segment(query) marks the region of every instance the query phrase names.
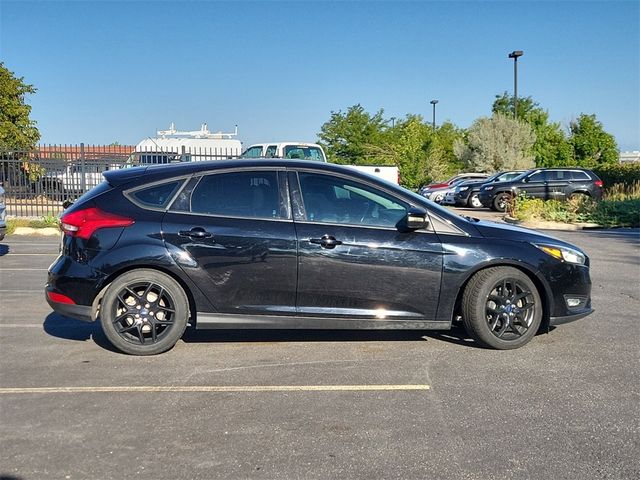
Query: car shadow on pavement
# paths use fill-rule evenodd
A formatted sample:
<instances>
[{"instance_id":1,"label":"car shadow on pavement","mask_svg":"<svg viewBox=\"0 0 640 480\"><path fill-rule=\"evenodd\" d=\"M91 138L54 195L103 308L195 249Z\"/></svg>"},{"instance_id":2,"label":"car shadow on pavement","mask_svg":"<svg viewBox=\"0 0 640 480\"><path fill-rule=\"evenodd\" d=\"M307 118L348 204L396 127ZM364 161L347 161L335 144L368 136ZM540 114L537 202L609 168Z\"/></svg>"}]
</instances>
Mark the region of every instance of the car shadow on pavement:
<instances>
[{"instance_id":1,"label":"car shadow on pavement","mask_svg":"<svg viewBox=\"0 0 640 480\"><path fill-rule=\"evenodd\" d=\"M461 325L455 323L450 330L430 331L418 330L307 330L301 329L255 330L229 329L197 330L192 327L187 328L182 338L185 343L227 343L322 342L401 342L437 340L470 348L485 348L469 337ZM97 345L109 351L116 353L123 353L112 346L104 334L99 322L87 322L71 319L52 312L45 319L43 326L45 332L50 335L61 339L81 341L91 340ZM547 330L538 332L538 336Z\"/></svg>"},{"instance_id":2,"label":"car shadow on pavement","mask_svg":"<svg viewBox=\"0 0 640 480\"><path fill-rule=\"evenodd\" d=\"M98 322L86 322L65 317L52 311L45 319L43 325L44 331L51 336L63 339L81 341L93 340L95 344L107 350L118 353L121 353L113 347L104 334L100 325Z\"/></svg>"},{"instance_id":3,"label":"car shadow on pavement","mask_svg":"<svg viewBox=\"0 0 640 480\"><path fill-rule=\"evenodd\" d=\"M270 330L228 330L224 329L202 330L197 330L193 328L188 328L182 338L185 343L219 343L266 342L365 342L386 341L397 342L439 340L449 343L477 348L482 348L468 337L463 328L455 326L450 330L445 331L403 330L314 330L296 329L288 330L284 329Z\"/></svg>"}]
</instances>

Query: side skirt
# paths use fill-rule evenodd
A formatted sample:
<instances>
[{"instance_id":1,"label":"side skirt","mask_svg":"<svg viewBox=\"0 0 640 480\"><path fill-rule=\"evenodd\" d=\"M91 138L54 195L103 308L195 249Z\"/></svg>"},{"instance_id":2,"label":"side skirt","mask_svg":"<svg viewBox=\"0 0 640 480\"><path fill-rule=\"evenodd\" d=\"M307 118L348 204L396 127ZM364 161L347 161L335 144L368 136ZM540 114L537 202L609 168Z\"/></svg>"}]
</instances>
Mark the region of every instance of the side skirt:
<instances>
[{"instance_id":1,"label":"side skirt","mask_svg":"<svg viewBox=\"0 0 640 480\"><path fill-rule=\"evenodd\" d=\"M452 327L450 321L397 320L365 319L318 317L285 316L251 315L241 315L198 312L196 318L196 329L326 329L337 330L341 329L354 330L448 330Z\"/></svg>"}]
</instances>

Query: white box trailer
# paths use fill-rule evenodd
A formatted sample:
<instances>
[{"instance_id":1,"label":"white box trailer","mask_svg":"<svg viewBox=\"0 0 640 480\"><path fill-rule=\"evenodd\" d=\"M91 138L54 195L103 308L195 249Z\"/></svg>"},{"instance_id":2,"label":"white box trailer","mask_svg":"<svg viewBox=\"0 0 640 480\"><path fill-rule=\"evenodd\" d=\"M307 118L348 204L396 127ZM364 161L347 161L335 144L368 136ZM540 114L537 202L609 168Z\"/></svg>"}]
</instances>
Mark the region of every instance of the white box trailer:
<instances>
[{"instance_id":1,"label":"white box trailer","mask_svg":"<svg viewBox=\"0 0 640 480\"><path fill-rule=\"evenodd\" d=\"M177 131L173 122L169 129L157 131L157 137L148 137L137 144L134 153L137 163L146 164L169 163L173 162L188 161L216 160L228 158L234 158L240 156L242 152L242 142L237 139L237 125L234 133L213 132L209 131L207 124L203 123L200 130L192 131Z\"/></svg>"}]
</instances>

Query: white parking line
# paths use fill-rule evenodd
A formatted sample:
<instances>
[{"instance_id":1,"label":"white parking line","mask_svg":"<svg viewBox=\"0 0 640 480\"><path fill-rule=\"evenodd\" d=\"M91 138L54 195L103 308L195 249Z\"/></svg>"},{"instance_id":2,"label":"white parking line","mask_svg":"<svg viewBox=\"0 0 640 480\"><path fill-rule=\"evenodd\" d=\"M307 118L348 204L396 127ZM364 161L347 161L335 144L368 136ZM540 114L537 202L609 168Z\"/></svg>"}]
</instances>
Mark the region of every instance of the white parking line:
<instances>
[{"instance_id":1,"label":"white parking line","mask_svg":"<svg viewBox=\"0 0 640 480\"><path fill-rule=\"evenodd\" d=\"M370 391L420 391L429 390L430 386L425 384L369 385L278 385L264 386L260 385L248 386L129 386L60 387L54 387L0 388L0 394L46 394L69 393L155 393L161 392L202 393L212 392L217 393L242 393L253 392L257 393L270 392L347 392Z\"/></svg>"},{"instance_id":2,"label":"white parking line","mask_svg":"<svg viewBox=\"0 0 640 480\"><path fill-rule=\"evenodd\" d=\"M6 254L1 256L0 257L0 258L8 256L56 256L59 254L55 253L12 253L10 252Z\"/></svg>"},{"instance_id":3,"label":"white parking line","mask_svg":"<svg viewBox=\"0 0 640 480\"><path fill-rule=\"evenodd\" d=\"M0 272L5 271L46 271L49 269L45 268L0 268Z\"/></svg>"}]
</instances>

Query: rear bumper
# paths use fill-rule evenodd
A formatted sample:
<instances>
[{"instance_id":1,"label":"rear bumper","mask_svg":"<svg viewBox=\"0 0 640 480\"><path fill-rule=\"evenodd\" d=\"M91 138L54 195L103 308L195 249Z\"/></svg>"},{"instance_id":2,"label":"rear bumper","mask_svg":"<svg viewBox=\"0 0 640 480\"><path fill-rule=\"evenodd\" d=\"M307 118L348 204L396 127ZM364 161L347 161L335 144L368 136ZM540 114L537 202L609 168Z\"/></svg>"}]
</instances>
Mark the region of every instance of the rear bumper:
<instances>
[{"instance_id":1,"label":"rear bumper","mask_svg":"<svg viewBox=\"0 0 640 480\"><path fill-rule=\"evenodd\" d=\"M57 313L64 316L83 321L89 322L93 322L92 307L90 306L60 303L52 301L46 293L52 290L48 285L45 290L45 298L52 309Z\"/></svg>"}]
</instances>

